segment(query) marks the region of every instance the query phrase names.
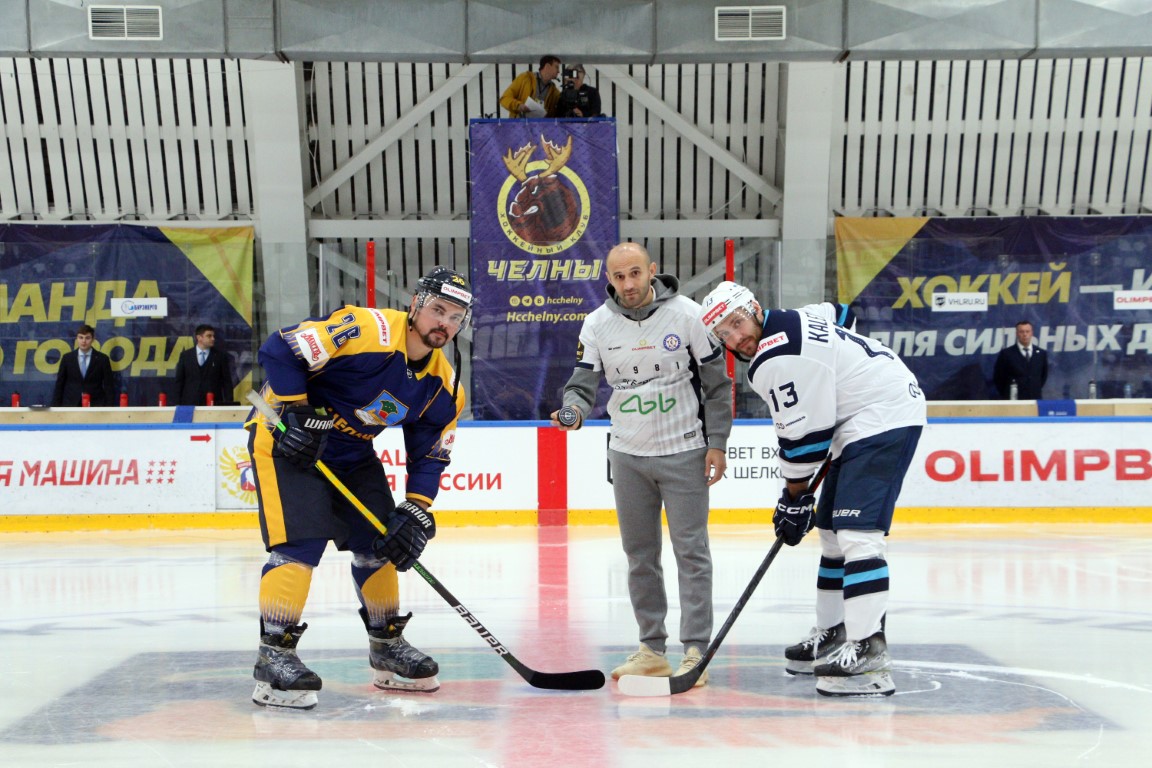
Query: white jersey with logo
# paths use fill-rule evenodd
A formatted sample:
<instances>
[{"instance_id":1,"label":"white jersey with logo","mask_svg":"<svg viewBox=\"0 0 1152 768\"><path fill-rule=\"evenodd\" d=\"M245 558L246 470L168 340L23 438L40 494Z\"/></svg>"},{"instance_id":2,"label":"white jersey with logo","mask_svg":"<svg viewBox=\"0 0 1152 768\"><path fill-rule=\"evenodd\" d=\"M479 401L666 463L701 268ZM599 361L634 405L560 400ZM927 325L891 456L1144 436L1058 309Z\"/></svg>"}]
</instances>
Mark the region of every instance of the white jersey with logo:
<instances>
[{"instance_id":1,"label":"white jersey with logo","mask_svg":"<svg viewBox=\"0 0 1152 768\"><path fill-rule=\"evenodd\" d=\"M797 480L811 475L830 452L834 459L851 443L895 428L926 425L926 402L915 377L895 353L879 342L836 324L837 305L826 303L806 306L798 310L769 310L765 314L762 339L749 365L748 379L751 387L770 405L780 446L781 466L786 478Z\"/></svg>"},{"instance_id":2,"label":"white jersey with logo","mask_svg":"<svg viewBox=\"0 0 1152 768\"><path fill-rule=\"evenodd\" d=\"M644 320L635 320L605 303L586 317L579 338L578 366L602 373L613 391L607 407L611 420L611 446L614 450L638 456L665 456L707 446L701 415L701 400L693 374L697 365L714 359L723 352L712 348L703 325L698 321L699 305L687 297L677 295L657 304L654 312Z\"/></svg>"}]
</instances>

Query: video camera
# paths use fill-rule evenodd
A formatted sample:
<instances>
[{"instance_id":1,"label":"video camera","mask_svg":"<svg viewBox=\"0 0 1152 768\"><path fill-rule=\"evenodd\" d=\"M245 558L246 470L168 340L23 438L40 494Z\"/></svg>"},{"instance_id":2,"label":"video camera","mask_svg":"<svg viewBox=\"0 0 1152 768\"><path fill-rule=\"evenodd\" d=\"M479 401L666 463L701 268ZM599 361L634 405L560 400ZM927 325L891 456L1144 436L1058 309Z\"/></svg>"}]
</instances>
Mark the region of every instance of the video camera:
<instances>
[{"instance_id":1,"label":"video camera","mask_svg":"<svg viewBox=\"0 0 1152 768\"><path fill-rule=\"evenodd\" d=\"M575 88L575 82L581 72L576 68L565 68L562 72L562 85L563 89L570 89Z\"/></svg>"}]
</instances>

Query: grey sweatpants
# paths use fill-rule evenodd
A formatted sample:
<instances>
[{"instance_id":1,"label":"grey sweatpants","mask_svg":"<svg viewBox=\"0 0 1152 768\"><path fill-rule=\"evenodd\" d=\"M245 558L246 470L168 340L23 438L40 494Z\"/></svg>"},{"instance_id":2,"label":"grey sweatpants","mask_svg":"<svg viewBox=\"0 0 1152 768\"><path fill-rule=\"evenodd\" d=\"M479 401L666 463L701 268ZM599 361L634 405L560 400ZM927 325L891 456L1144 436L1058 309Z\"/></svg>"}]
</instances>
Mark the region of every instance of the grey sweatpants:
<instances>
[{"instance_id":1,"label":"grey sweatpants","mask_svg":"<svg viewBox=\"0 0 1152 768\"><path fill-rule=\"evenodd\" d=\"M666 652L667 632L665 621L668 605L661 562L662 541L661 506L666 508L670 538L677 565L681 610L680 639L684 646L697 645L703 650L710 642L713 622L712 593L712 567L708 535L709 495L705 477L705 447L673 455L654 457L635 456L608 449L622 546L629 564L628 587L641 641L657 652Z\"/></svg>"}]
</instances>

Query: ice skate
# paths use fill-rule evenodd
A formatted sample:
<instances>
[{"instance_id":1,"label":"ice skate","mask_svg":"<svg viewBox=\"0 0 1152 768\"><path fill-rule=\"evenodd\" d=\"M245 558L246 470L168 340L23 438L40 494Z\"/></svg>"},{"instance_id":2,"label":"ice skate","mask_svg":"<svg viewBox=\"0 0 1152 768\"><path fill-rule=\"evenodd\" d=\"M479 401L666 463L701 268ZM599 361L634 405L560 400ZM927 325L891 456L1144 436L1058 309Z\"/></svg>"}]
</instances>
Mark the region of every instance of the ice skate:
<instances>
[{"instance_id":1,"label":"ice skate","mask_svg":"<svg viewBox=\"0 0 1152 768\"><path fill-rule=\"evenodd\" d=\"M702 660L702 652L697 646L689 646L682 659L680 666L675 672L675 676L683 675L692 671L699 665ZM701 687L707 684L709 675L709 671L705 669L692 687Z\"/></svg>"},{"instance_id":2,"label":"ice skate","mask_svg":"<svg viewBox=\"0 0 1152 768\"><path fill-rule=\"evenodd\" d=\"M638 650L629 656L624 663L611 671L611 678L618 679L624 675L635 675L655 677L668 677L673 674L673 670L665 655L656 653L645 644L641 643Z\"/></svg>"},{"instance_id":3,"label":"ice skate","mask_svg":"<svg viewBox=\"0 0 1152 768\"><path fill-rule=\"evenodd\" d=\"M827 696L890 696L896 691L890 672L891 662L883 632L878 632L860 641L846 641L829 654L823 662L815 665L814 672L817 677L817 692Z\"/></svg>"},{"instance_id":4,"label":"ice skate","mask_svg":"<svg viewBox=\"0 0 1152 768\"><path fill-rule=\"evenodd\" d=\"M371 667L375 670L373 683L378 689L405 692L436 692L440 686L437 676L439 668L435 660L409 644L401 635L412 615L390 617L385 628L373 628L369 626L366 609L361 608L360 613L368 631L370 652L369 657Z\"/></svg>"},{"instance_id":5,"label":"ice skate","mask_svg":"<svg viewBox=\"0 0 1152 768\"><path fill-rule=\"evenodd\" d=\"M261 620L261 641L253 675L257 682L252 698L253 702L260 706L294 709L313 709L318 702L317 692L322 686L321 678L305 666L297 655L296 646L308 624L287 627L281 634L266 633Z\"/></svg>"},{"instance_id":6,"label":"ice skate","mask_svg":"<svg viewBox=\"0 0 1152 768\"><path fill-rule=\"evenodd\" d=\"M798 643L785 649L786 665L786 671L793 675L808 675L813 674L813 667L815 660L823 658L846 641L845 625L841 622L833 627L825 629L814 627L806 637Z\"/></svg>"}]
</instances>

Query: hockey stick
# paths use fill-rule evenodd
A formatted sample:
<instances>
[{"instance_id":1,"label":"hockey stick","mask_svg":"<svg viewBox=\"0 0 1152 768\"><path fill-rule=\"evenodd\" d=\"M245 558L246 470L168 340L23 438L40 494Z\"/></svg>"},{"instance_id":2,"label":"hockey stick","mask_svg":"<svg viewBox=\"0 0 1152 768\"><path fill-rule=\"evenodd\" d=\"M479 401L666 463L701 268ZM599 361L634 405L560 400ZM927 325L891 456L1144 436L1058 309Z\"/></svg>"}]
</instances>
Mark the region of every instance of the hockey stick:
<instances>
[{"instance_id":1,"label":"hockey stick","mask_svg":"<svg viewBox=\"0 0 1152 768\"><path fill-rule=\"evenodd\" d=\"M492 649L533 687L554 690L594 690L605 686L605 676L600 670L584 670L571 672L551 673L535 671L522 663L458 600L453 596L450 591L417 560L412 567L488 644ZM341 494L382 535L387 535L387 529L322 461L316 461L316 467ZM255 391L250 391L246 399L271 423L281 431L287 431L275 409Z\"/></svg>"},{"instance_id":2,"label":"hockey stick","mask_svg":"<svg viewBox=\"0 0 1152 768\"><path fill-rule=\"evenodd\" d=\"M657 697L682 693L693 688L705 670L782 547L783 539L778 536L766 556L732 609L728 617L697 665L687 673L668 677L653 677L638 675L623 675L618 680L618 690L627 696L642 697ZM823 463L808 485L807 493L814 493L827 473L830 463L830 456Z\"/></svg>"}]
</instances>

